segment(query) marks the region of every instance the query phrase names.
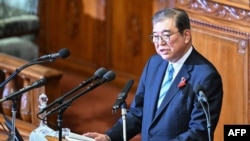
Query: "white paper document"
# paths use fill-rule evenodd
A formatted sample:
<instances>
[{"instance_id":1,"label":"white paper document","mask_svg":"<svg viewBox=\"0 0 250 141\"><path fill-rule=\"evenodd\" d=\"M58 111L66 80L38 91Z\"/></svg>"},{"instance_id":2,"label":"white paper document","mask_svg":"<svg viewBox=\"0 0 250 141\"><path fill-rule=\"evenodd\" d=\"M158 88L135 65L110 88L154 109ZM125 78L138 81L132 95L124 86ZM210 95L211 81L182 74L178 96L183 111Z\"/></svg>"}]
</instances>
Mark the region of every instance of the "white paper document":
<instances>
[{"instance_id":1,"label":"white paper document","mask_svg":"<svg viewBox=\"0 0 250 141\"><path fill-rule=\"evenodd\" d=\"M76 133L72 133L70 132L68 136L65 136L65 140L66 139L69 141L96 141L92 138L90 138L86 136L77 134Z\"/></svg>"}]
</instances>

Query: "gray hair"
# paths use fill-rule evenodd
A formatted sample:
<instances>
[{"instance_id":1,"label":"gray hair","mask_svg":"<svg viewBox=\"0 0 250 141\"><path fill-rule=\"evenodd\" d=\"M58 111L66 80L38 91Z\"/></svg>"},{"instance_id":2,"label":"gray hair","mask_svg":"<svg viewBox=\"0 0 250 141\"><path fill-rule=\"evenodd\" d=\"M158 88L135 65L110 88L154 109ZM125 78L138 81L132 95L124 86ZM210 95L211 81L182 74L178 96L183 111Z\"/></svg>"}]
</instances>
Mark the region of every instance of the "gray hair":
<instances>
[{"instance_id":1,"label":"gray hair","mask_svg":"<svg viewBox=\"0 0 250 141\"><path fill-rule=\"evenodd\" d=\"M164 20L168 18L173 18L175 21L175 25L179 30L181 34L182 32L182 31L186 29L190 29L190 22L189 18L187 14L184 10L176 8L165 8L167 9L163 9L155 13L152 19L152 23L153 25Z\"/></svg>"}]
</instances>

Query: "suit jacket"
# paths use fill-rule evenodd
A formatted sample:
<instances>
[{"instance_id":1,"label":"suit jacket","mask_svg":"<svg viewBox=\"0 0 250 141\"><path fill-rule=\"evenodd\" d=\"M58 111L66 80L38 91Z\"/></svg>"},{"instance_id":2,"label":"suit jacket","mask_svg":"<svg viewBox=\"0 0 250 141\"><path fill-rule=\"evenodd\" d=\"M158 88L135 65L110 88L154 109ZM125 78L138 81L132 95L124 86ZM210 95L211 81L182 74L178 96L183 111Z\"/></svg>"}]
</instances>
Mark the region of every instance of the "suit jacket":
<instances>
[{"instance_id":1,"label":"suit jacket","mask_svg":"<svg viewBox=\"0 0 250 141\"><path fill-rule=\"evenodd\" d=\"M141 132L141 140L144 141L208 141L208 131L211 130L211 137L213 140L213 134L217 124L221 110L223 93L221 76L213 65L204 57L194 49L193 49L190 55L185 62L175 78L160 107L156 110L158 97L160 89L168 63L168 62L162 59L159 55L155 55L150 58L145 66L133 101L129 110L126 115L126 135L127 139L130 139ZM198 95L195 89L198 85L202 86L208 100L210 111L211 126L209 130L207 127L207 120L206 115L197 97ZM122 119L120 119L111 129L106 132L110 137L112 141L123 141L123 130ZM182 86L178 86L183 78Z\"/></svg>"}]
</instances>

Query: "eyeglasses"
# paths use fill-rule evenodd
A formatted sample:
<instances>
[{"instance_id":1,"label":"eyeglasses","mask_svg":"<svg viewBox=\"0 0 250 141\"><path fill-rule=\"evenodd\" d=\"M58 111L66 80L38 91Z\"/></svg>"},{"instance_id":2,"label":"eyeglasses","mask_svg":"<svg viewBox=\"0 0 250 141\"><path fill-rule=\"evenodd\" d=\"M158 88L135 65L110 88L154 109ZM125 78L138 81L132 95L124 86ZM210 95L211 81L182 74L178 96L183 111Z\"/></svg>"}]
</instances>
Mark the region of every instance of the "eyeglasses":
<instances>
[{"instance_id":1,"label":"eyeglasses","mask_svg":"<svg viewBox=\"0 0 250 141\"><path fill-rule=\"evenodd\" d=\"M164 35L150 35L150 40L154 43L158 43L161 38L162 41L169 42L170 41L170 37L175 34L179 32L178 30L177 32L170 34L166 35L162 34Z\"/></svg>"}]
</instances>

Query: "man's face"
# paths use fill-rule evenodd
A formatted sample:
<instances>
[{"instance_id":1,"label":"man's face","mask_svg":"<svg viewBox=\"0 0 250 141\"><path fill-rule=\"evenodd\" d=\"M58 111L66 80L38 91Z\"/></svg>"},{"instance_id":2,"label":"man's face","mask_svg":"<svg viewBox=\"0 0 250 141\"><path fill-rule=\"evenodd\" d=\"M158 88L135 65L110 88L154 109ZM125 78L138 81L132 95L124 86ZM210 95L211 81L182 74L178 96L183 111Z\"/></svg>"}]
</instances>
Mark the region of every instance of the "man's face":
<instances>
[{"instance_id":1,"label":"man's face","mask_svg":"<svg viewBox=\"0 0 250 141\"><path fill-rule=\"evenodd\" d=\"M174 63L175 62L179 60L186 52L190 46L191 38L190 30L186 29L182 35L178 29L175 25L175 20L171 18L168 18L164 20L156 23L153 26L153 38L155 39L153 42L157 53L165 60L167 60Z\"/></svg>"}]
</instances>

